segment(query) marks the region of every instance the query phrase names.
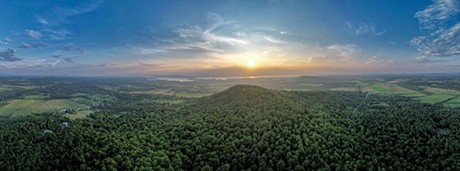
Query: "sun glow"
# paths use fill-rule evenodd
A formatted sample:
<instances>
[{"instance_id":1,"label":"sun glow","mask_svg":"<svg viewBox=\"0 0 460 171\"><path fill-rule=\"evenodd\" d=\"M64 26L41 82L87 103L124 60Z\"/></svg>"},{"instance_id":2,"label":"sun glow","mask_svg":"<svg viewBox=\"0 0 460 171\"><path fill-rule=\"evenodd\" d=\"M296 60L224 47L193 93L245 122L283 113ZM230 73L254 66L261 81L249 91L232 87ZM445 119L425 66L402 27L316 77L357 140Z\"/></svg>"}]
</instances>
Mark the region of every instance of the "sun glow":
<instances>
[{"instance_id":1,"label":"sun glow","mask_svg":"<svg viewBox=\"0 0 460 171\"><path fill-rule=\"evenodd\" d=\"M251 68L256 66L256 63L254 59L251 58L247 60L246 65Z\"/></svg>"}]
</instances>

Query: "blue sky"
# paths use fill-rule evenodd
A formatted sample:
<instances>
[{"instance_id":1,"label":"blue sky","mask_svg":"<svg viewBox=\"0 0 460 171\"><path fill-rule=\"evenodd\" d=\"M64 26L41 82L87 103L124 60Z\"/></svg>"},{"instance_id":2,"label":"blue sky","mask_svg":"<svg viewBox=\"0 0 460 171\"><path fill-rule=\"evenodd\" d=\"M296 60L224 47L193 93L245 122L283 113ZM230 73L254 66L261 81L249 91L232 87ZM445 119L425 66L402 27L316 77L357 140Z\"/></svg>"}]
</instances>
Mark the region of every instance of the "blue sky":
<instances>
[{"instance_id":1,"label":"blue sky","mask_svg":"<svg viewBox=\"0 0 460 171\"><path fill-rule=\"evenodd\" d=\"M369 1L359 0L339 1L319 0L303 1L298 0L210 1L103 1L63 1L2 1L0 5L0 74L53 75L176 75L209 76L272 75L347 74L459 72L460 63L457 59L460 53L460 2L455 0L437 0L415 1L384 0ZM245 66L248 60L255 61L256 67Z\"/></svg>"}]
</instances>

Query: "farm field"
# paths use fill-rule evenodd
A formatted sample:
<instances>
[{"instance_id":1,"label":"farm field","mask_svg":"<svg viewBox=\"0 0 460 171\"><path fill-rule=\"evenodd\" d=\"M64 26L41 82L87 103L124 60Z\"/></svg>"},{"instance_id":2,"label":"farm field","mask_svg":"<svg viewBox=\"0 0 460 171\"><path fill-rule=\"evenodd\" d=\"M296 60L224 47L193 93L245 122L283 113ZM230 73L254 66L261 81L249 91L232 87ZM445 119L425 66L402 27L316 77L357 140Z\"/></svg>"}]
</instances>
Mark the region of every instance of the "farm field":
<instances>
[{"instance_id":1,"label":"farm field","mask_svg":"<svg viewBox=\"0 0 460 171\"><path fill-rule=\"evenodd\" d=\"M378 82L376 83L372 83L368 89L370 89L378 93L383 94L391 94L407 96L412 97L416 97L425 96L425 95L419 92L405 88L389 82Z\"/></svg>"},{"instance_id":2,"label":"farm field","mask_svg":"<svg viewBox=\"0 0 460 171\"><path fill-rule=\"evenodd\" d=\"M44 100L30 99L18 99L10 101L5 105L0 108L0 117L7 117L5 118L13 117L17 117L26 116L31 114L35 114L49 112L56 112L63 109L72 109L85 108L88 106L81 104L77 103L71 100L63 99Z\"/></svg>"}]
</instances>

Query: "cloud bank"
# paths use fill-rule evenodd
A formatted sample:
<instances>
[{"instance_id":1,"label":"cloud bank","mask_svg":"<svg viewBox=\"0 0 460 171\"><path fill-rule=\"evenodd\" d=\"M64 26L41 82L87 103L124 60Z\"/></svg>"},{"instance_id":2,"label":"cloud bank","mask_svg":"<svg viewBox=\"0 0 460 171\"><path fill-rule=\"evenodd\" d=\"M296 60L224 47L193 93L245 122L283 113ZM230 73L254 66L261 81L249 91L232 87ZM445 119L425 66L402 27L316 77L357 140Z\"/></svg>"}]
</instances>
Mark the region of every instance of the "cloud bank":
<instances>
[{"instance_id":1,"label":"cloud bank","mask_svg":"<svg viewBox=\"0 0 460 171\"><path fill-rule=\"evenodd\" d=\"M23 59L16 56L16 50L11 48L0 52L0 61L5 62L13 62L20 61Z\"/></svg>"},{"instance_id":2,"label":"cloud bank","mask_svg":"<svg viewBox=\"0 0 460 171\"><path fill-rule=\"evenodd\" d=\"M412 46L416 47L420 54L419 61L428 57L447 57L456 55L460 55L460 29L459 2L455 0L434 0L432 4L425 9L416 13L415 16L418 20L420 24L421 31L426 34L415 37L409 42ZM425 59L420 61L426 61Z\"/></svg>"}]
</instances>

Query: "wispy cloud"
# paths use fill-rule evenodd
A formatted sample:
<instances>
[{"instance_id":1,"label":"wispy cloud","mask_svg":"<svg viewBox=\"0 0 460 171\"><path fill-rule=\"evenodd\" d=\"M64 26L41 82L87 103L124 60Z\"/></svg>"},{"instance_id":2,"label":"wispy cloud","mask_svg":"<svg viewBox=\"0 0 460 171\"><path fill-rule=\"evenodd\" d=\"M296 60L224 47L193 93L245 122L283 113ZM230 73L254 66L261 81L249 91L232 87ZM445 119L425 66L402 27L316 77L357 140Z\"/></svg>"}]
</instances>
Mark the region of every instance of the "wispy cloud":
<instances>
[{"instance_id":1,"label":"wispy cloud","mask_svg":"<svg viewBox=\"0 0 460 171\"><path fill-rule=\"evenodd\" d=\"M458 2L454 0L434 0L434 3L423 10L416 13L415 16L419 21L422 31L426 32L426 34L419 36L413 38L410 42L412 46L416 47L420 54L421 58L436 57L446 57L460 54L460 24L458 20L458 15L460 11Z\"/></svg>"},{"instance_id":2,"label":"wispy cloud","mask_svg":"<svg viewBox=\"0 0 460 171\"><path fill-rule=\"evenodd\" d=\"M204 66L209 67L215 65L238 65L236 61L245 60L247 55L257 56L262 60L270 58L280 58L284 57L289 53L304 51L306 47L300 42L290 38L298 36L293 33L279 30L272 28L269 29L254 27L238 21L224 18L217 14L213 13L208 13L207 17L199 24L193 23L177 26L171 30L175 35L158 40L153 43L148 45L144 44L135 45L131 44L127 45L134 53L152 58L167 58L172 59L176 58L185 59L195 59L194 63L200 63ZM281 63L276 63L271 60L269 65L281 65ZM195 62L202 58L201 62Z\"/></svg>"},{"instance_id":3,"label":"wispy cloud","mask_svg":"<svg viewBox=\"0 0 460 171\"><path fill-rule=\"evenodd\" d=\"M356 27L355 33L358 35L367 35L375 37L380 36L386 33L386 31L384 30L377 30L373 24L362 23L357 29ZM351 25L348 26L351 27Z\"/></svg>"},{"instance_id":4,"label":"wispy cloud","mask_svg":"<svg viewBox=\"0 0 460 171\"><path fill-rule=\"evenodd\" d=\"M27 69L38 69L34 71L41 71L44 69L50 69L51 66L55 66L57 65L56 61L52 60L42 59L26 59L21 61L6 63L0 63L0 69L7 70L9 70L17 72L21 72Z\"/></svg>"},{"instance_id":5,"label":"wispy cloud","mask_svg":"<svg viewBox=\"0 0 460 171\"><path fill-rule=\"evenodd\" d=\"M352 44L344 44L346 45L338 44L333 44L335 45L330 45L326 47L326 49L331 51L335 53L340 57L348 59L353 57L353 55L355 55L361 52L361 51L356 45Z\"/></svg>"},{"instance_id":6,"label":"wispy cloud","mask_svg":"<svg viewBox=\"0 0 460 171\"><path fill-rule=\"evenodd\" d=\"M44 29L41 31L47 35L45 36L52 40L62 40L66 38L67 36L72 34L71 32L65 29L55 29L57 30L49 29Z\"/></svg>"},{"instance_id":7,"label":"wispy cloud","mask_svg":"<svg viewBox=\"0 0 460 171\"><path fill-rule=\"evenodd\" d=\"M55 13L64 18L80 14L87 13L93 11L99 7L102 2L101 0L97 0L99 1L95 1L92 3L81 6L80 6L73 8L63 8L59 7L55 9Z\"/></svg>"},{"instance_id":8,"label":"wispy cloud","mask_svg":"<svg viewBox=\"0 0 460 171\"><path fill-rule=\"evenodd\" d=\"M0 42L0 44L5 45L7 45L10 41L11 43L11 39L7 38L3 38Z\"/></svg>"},{"instance_id":9,"label":"wispy cloud","mask_svg":"<svg viewBox=\"0 0 460 171\"><path fill-rule=\"evenodd\" d=\"M50 55L50 57L55 58L59 58L63 56L61 55Z\"/></svg>"},{"instance_id":10,"label":"wispy cloud","mask_svg":"<svg viewBox=\"0 0 460 171\"><path fill-rule=\"evenodd\" d=\"M85 50L79 47L72 43L70 44L69 44L63 47L63 50L70 51L75 50L81 53L81 54L85 53Z\"/></svg>"},{"instance_id":11,"label":"wispy cloud","mask_svg":"<svg viewBox=\"0 0 460 171\"><path fill-rule=\"evenodd\" d=\"M20 61L23 59L16 56L16 50L11 48L0 52L0 61L7 62L13 62Z\"/></svg>"},{"instance_id":12,"label":"wispy cloud","mask_svg":"<svg viewBox=\"0 0 460 171\"><path fill-rule=\"evenodd\" d=\"M24 34L29 37L35 39L39 39L43 36L42 35L39 31L33 30L25 30Z\"/></svg>"},{"instance_id":13,"label":"wispy cloud","mask_svg":"<svg viewBox=\"0 0 460 171\"><path fill-rule=\"evenodd\" d=\"M69 63L76 63L73 57L66 57L62 58L63 60Z\"/></svg>"},{"instance_id":14,"label":"wispy cloud","mask_svg":"<svg viewBox=\"0 0 460 171\"><path fill-rule=\"evenodd\" d=\"M187 25L176 28L173 32L176 33L176 37L164 40L160 40L159 45L152 47L133 47L136 53L146 55L163 53L184 51L189 52L197 52L204 53L208 52L219 53L224 52L227 48L231 47L236 48L246 45L250 43L248 40L240 38L239 37L220 34L219 31L235 23L234 21L229 21L225 20L218 15L213 13L209 13L207 19L207 21L210 23L206 25Z\"/></svg>"},{"instance_id":15,"label":"wispy cloud","mask_svg":"<svg viewBox=\"0 0 460 171\"><path fill-rule=\"evenodd\" d=\"M418 56L420 57L416 57L415 60L418 63L438 63L447 62L451 62L451 59L433 59L426 56Z\"/></svg>"},{"instance_id":16,"label":"wispy cloud","mask_svg":"<svg viewBox=\"0 0 460 171\"><path fill-rule=\"evenodd\" d=\"M374 56L373 56L367 59L364 63L367 65L378 65L393 64L394 62L394 61L390 59L386 59L379 56L380 55L376 55Z\"/></svg>"},{"instance_id":17,"label":"wispy cloud","mask_svg":"<svg viewBox=\"0 0 460 171\"><path fill-rule=\"evenodd\" d=\"M41 42L37 42L39 43L31 43L33 44L25 43L20 43L22 44L17 47L19 48L27 49L30 48L44 48L48 47L48 44Z\"/></svg>"},{"instance_id":18,"label":"wispy cloud","mask_svg":"<svg viewBox=\"0 0 460 171\"><path fill-rule=\"evenodd\" d=\"M36 21L40 23L41 24L48 25L52 25L48 20L42 17L38 17L37 15L36 20Z\"/></svg>"},{"instance_id":19,"label":"wispy cloud","mask_svg":"<svg viewBox=\"0 0 460 171\"><path fill-rule=\"evenodd\" d=\"M73 7L54 7L54 8L51 13L42 14L35 17L36 21L37 22L45 26L49 26L49 27L62 25L64 23L69 23L68 18L77 15L91 12L99 8L103 1L101 0L97 0L90 3L89 3Z\"/></svg>"},{"instance_id":20,"label":"wispy cloud","mask_svg":"<svg viewBox=\"0 0 460 171\"><path fill-rule=\"evenodd\" d=\"M50 65L54 66L53 67L57 66L60 62L60 60L58 59Z\"/></svg>"},{"instance_id":21,"label":"wispy cloud","mask_svg":"<svg viewBox=\"0 0 460 171\"><path fill-rule=\"evenodd\" d=\"M442 23L447 21L449 20L460 12L459 7L458 1L456 0L433 0L434 3L429 6L425 9L416 13L415 16L419 21L425 29L431 29L437 27L438 27L440 22Z\"/></svg>"}]
</instances>

